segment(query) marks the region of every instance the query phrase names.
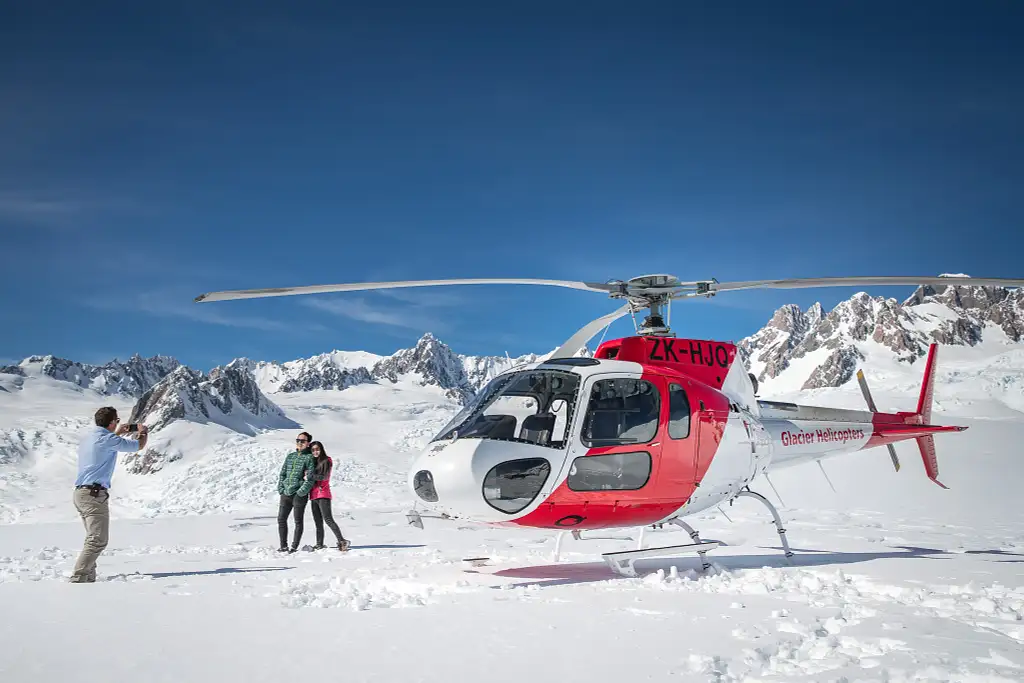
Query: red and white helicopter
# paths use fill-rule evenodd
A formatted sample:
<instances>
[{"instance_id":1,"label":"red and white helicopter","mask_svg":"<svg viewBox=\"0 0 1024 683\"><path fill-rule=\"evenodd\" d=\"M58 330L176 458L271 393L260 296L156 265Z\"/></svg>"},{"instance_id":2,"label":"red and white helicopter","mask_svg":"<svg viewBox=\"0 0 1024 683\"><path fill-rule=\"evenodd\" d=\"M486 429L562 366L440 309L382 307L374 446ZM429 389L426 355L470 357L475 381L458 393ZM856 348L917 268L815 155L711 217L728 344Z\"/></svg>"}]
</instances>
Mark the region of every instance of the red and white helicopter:
<instances>
[{"instance_id":1,"label":"red and white helicopter","mask_svg":"<svg viewBox=\"0 0 1024 683\"><path fill-rule=\"evenodd\" d=\"M892 443L916 439L927 476L941 487L934 435L967 428L930 424L937 346L931 344L915 412L877 412L862 373L857 374L868 410L857 411L757 400L757 382L737 359L737 346L727 342L676 338L663 317L674 300L710 297L726 291L874 285L1024 285L1024 279L949 277L852 277L724 282L715 280L683 282L668 274L601 283L532 279L464 279L362 283L214 292L196 297L196 302L302 294L445 285L494 284L550 285L599 292L626 302L620 308L583 326L544 361L515 367L495 377L431 441L409 469L409 485L419 504L439 516L501 526L522 526L573 532L618 527L641 527L639 549L603 555L618 573L635 576L634 560L697 551L707 568L705 553L720 543L702 540L683 518L747 495L770 509L787 556L792 556L778 512L766 497L750 490L750 483L773 468L886 445L896 469L901 468ZM643 528L667 523L685 528L694 542L688 545L643 549ZM619 318L633 314L636 336L602 342L591 358L577 355L593 336ZM409 520L422 528L421 515L413 507ZM559 533L555 552L556 560L563 536ZM635 314L649 311L638 325Z\"/></svg>"}]
</instances>

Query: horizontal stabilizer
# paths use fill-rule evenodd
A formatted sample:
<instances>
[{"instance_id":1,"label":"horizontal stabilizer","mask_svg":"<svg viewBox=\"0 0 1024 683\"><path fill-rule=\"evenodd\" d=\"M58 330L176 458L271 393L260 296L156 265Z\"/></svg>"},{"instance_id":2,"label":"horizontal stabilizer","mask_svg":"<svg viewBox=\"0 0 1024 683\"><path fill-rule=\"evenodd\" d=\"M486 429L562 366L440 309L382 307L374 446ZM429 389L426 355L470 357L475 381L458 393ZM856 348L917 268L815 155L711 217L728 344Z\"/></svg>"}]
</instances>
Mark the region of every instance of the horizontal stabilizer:
<instances>
[{"instance_id":1,"label":"horizontal stabilizer","mask_svg":"<svg viewBox=\"0 0 1024 683\"><path fill-rule=\"evenodd\" d=\"M949 488L938 481L938 466L937 453L933 435L937 433L965 431L966 427L958 426L940 426L931 424L938 344L931 344L925 366L924 376L916 412L882 413L873 413L873 433L867 447L887 445L891 448L891 444L912 438L916 440L920 450L927 477L943 488ZM862 383L862 391L867 387ZM869 406L872 402L868 398Z\"/></svg>"}]
</instances>

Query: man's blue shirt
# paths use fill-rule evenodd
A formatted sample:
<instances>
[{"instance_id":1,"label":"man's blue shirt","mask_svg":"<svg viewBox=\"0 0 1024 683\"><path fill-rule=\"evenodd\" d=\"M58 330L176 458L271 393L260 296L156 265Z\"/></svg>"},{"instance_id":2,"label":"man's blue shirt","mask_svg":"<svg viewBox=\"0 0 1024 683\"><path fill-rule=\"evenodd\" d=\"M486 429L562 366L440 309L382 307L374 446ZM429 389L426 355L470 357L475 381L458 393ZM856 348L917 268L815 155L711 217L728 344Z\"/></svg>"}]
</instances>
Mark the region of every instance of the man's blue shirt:
<instances>
[{"instance_id":1,"label":"man's blue shirt","mask_svg":"<svg viewBox=\"0 0 1024 683\"><path fill-rule=\"evenodd\" d=\"M130 452L138 450L140 442L123 438L101 426L92 426L83 435L78 448L78 476L74 485L99 484L109 489L118 452Z\"/></svg>"}]
</instances>

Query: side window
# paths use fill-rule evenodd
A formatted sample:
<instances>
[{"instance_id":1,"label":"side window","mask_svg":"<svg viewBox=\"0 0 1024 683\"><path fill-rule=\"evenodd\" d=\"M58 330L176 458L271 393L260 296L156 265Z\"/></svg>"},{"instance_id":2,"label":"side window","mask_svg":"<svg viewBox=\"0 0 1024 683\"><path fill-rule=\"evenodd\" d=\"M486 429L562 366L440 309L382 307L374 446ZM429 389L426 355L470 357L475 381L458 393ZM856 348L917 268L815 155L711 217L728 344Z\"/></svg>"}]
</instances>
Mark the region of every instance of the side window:
<instances>
[{"instance_id":1,"label":"side window","mask_svg":"<svg viewBox=\"0 0 1024 683\"><path fill-rule=\"evenodd\" d=\"M670 411L668 431L671 439L685 439L690 433L690 405L686 394L682 387L676 384L669 384Z\"/></svg>"},{"instance_id":2,"label":"side window","mask_svg":"<svg viewBox=\"0 0 1024 683\"><path fill-rule=\"evenodd\" d=\"M659 393L654 385L644 380L625 378L597 380L591 389L581 437L584 444L590 446L608 446L612 445L645 443L654 438L657 432L660 406Z\"/></svg>"},{"instance_id":3,"label":"side window","mask_svg":"<svg viewBox=\"0 0 1024 683\"><path fill-rule=\"evenodd\" d=\"M577 457L574 461L569 473L567 481L568 487L574 491L633 490L641 489L648 481L651 471L651 455L645 452L632 452Z\"/></svg>"}]
</instances>

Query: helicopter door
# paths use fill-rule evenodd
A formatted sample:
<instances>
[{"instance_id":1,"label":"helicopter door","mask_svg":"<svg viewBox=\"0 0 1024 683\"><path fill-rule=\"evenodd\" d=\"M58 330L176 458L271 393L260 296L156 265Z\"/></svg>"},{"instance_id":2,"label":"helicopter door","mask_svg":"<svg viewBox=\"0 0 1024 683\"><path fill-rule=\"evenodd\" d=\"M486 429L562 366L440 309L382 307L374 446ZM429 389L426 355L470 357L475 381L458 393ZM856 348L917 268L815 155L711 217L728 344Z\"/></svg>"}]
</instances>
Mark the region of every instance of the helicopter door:
<instances>
[{"instance_id":1,"label":"helicopter door","mask_svg":"<svg viewBox=\"0 0 1024 683\"><path fill-rule=\"evenodd\" d=\"M666 425L662 449L662 461L659 473L658 486L660 491L674 499L684 498L689 495L695 481L698 462L698 435L699 415L687 389L690 383L682 380L667 379L666 386L667 403L664 420Z\"/></svg>"},{"instance_id":2,"label":"helicopter door","mask_svg":"<svg viewBox=\"0 0 1024 683\"><path fill-rule=\"evenodd\" d=\"M661 457L661 416L663 403L657 382L661 378L643 379L634 375L610 373L592 376L588 379L581 396L567 458L561 475L551 482L565 481L569 490L581 493L587 500L597 504L618 502L645 496L655 481Z\"/></svg>"}]
</instances>

